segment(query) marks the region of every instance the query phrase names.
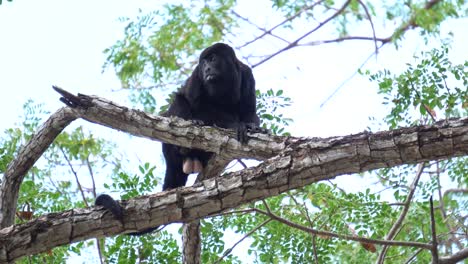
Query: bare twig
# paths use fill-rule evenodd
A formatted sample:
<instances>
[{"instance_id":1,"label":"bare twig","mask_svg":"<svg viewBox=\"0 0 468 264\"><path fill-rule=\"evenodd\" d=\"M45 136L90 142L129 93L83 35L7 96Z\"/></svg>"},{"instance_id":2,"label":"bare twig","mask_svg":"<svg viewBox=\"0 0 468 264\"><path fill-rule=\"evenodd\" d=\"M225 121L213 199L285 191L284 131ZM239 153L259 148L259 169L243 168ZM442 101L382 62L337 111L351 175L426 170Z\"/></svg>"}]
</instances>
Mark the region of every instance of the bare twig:
<instances>
[{"instance_id":1,"label":"bare twig","mask_svg":"<svg viewBox=\"0 0 468 264\"><path fill-rule=\"evenodd\" d=\"M334 38L336 39L322 40L311 41L309 42L296 45L299 46L318 46L318 45L334 43L341 42L349 40L366 40L366 41L370 40L383 43L388 40L385 38L370 37L364 36L343 36L345 37ZM373 55L376 53L374 52L371 54ZM376 48L380 49L380 46Z\"/></svg>"},{"instance_id":2,"label":"bare twig","mask_svg":"<svg viewBox=\"0 0 468 264\"><path fill-rule=\"evenodd\" d=\"M343 88L345 84L353 78L357 73L358 75L358 71L354 71L351 75L342 82L329 96L320 104L320 108L322 108L337 92ZM361 68L373 57L374 53L373 51L361 64L358 68ZM378 48L380 48L385 44L383 44Z\"/></svg>"},{"instance_id":3,"label":"bare twig","mask_svg":"<svg viewBox=\"0 0 468 264\"><path fill-rule=\"evenodd\" d=\"M255 211L261 214L267 215L277 221L287 225L294 228L313 234L322 236L338 238L342 239L374 244L396 246L403 246L421 248L431 250L433 246L430 244L417 242L395 241L382 240L372 239L361 237L348 235L344 235L326 231L322 231L310 228L300 225L278 216L269 211L268 204L267 207L267 211L260 210L255 208Z\"/></svg>"},{"instance_id":4,"label":"bare twig","mask_svg":"<svg viewBox=\"0 0 468 264\"><path fill-rule=\"evenodd\" d=\"M248 19L242 16L236 12L234 11L231 12L237 17L256 27L256 28L265 33L258 37L257 37L249 43L249 42L241 46L237 47L239 49L253 42L266 35L270 35L284 42L289 43L287 40L277 35L273 34L271 29L269 30L267 30L259 26L252 22Z\"/></svg>"},{"instance_id":5,"label":"bare twig","mask_svg":"<svg viewBox=\"0 0 468 264\"><path fill-rule=\"evenodd\" d=\"M254 228L246 234L230 248L224 252L223 256L222 256L215 262L213 263L219 263L227 256L231 253L233 249L245 239L250 236L259 229L269 223L269 222L273 220L271 218L261 223L261 224Z\"/></svg>"},{"instance_id":6,"label":"bare twig","mask_svg":"<svg viewBox=\"0 0 468 264\"><path fill-rule=\"evenodd\" d=\"M292 16L287 18L275 26L268 30L261 29L265 32L264 33L250 41L249 41L242 45L236 48L240 49L252 43L268 34L272 34L272 31L284 24L290 21L291 21L300 15L304 12L311 9L320 4L325 1L323 0L311 4L313 5L306 6L301 9Z\"/></svg>"},{"instance_id":7,"label":"bare twig","mask_svg":"<svg viewBox=\"0 0 468 264\"><path fill-rule=\"evenodd\" d=\"M63 155L71 171L75 178L77 185L82 197L83 202L84 202L86 207L89 207L87 200L80 182L78 178L78 176L66 154L62 147L59 146L59 148Z\"/></svg>"},{"instance_id":8,"label":"bare twig","mask_svg":"<svg viewBox=\"0 0 468 264\"><path fill-rule=\"evenodd\" d=\"M103 248L105 243L105 239L102 239L96 238L96 243L98 254L100 261L101 264L107 263L106 258L103 253ZM95 200L97 196L96 192L96 188L94 176L94 173L91 166L91 162L89 160L89 154L86 158L86 163L92 182L92 193Z\"/></svg>"},{"instance_id":9,"label":"bare twig","mask_svg":"<svg viewBox=\"0 0 468 264\"><path fill-rule=\"evenodd\" d=\"M300 41L316 31L321 28L344 11L351 1L352 0L347 0L343 6L331 16L330 17L326 19L313 29L303 35L282 49L268 56L259 62L256 63L251 66L253 68L267 61L281 53L294 47L298 45L299 41Z\"/></svg>"},{"instance_id":10,"label":"bare twig","mask_svg":"<svg viewBox=\"0 0 468 264\"><path fill-rule=\"evenodd\" d=\"M366 5L360 0L358 0L358 2L363 8L370 23L372 29L373 37L375 48L375 54L379 53L378 52L378 50L376 34L373 22L370 14L368 10Z\"/></svg>"},{"instance_id":11,"label":"bare twig","mask_svg":"<svg viewBox=\"0 0 468 264\"><path fill-rule=\"evenodd\" d=\"M411 263L412 260L420 253L425 249L419 248L421 249L419 249L405 261L405 264Z\"/></svg>"},{"instance_id":12,"label":"bare twig","mask_svg":"<svg viewBox=\"0 0 468 264\"><path fill-rule=\"evenodd\" d=\"M408 211L416 189L421 176L423 172L425 167L425 163L420 163L419 166L418 170L414 179L411 185L410 184L410 189L408 194L405 200L404 205L401 212L399 217L395 223L393 225L388 233L386 237L386 240L393 240L401 226L406 216ZM387 246L384 246L381 251L377 260L377 263L384 263L385 258L388 248Z\"/></svg>"},{"instance_id":13,"label":"bare twig","mask_svg":"<svg viewBox=\"0 0 468 264\"><path fill-rule=\"evenodd\" d=\"M237 160L239 163L239 165L240 163L243 168L247 168L248 167L241 159L237 159Z\"/></svg>"},{"instance_id":14,"label":"bare twig","mask_svg":"<svg viewBox=\"0 0 468 264\"><path fill-rule=\"evenodd\" d=\"M93 197L95 198L97 197L96 188L95 180L93 171L91 166L91 162L89 160L89 154L86 158L86 162L87 166L92 182L92 189Z\"/></svg>"},{"instance_id":15,"label":"bare twig","mask_svg":"<svg viewBox=\"0 0 468 264\"><path fill-rule=\"evenodd\" d=\"M436 225L435 221L434 212L433 199L431 195L430 200L430 214L431 224L432 244L431 252L432 254L432 262L433 264L437 264L439 263L438 250L438 245L436 231Z\"/></svg>"},{"instance_id":16,"label":"bare twig","mask_svg":"<svg viewBox=\"0 0 468 264\"><path fill-rule=\"evenodd\" d=\"M380 49L386 44L391 42L394 38L400 34L409 30L409 29L417 27L416 22L415 24L416 17L413 15L410 20L400 26L400 28L395 31L391 36L384 38L376 38L375 33L373 37L347 37L331 40L312 42L308 45L316 45L328 43L338 42L346 40L374 40L374 44L377 41L381 42L381 46L376 48L376 53ZM322 107L345 85L343 84L347 82L355 76L357 72L355 72L333 91L333 93L319 106ZM427 3L424 7L425 10L428 10L442 0L432 0ZM363 67L367 62L374 54L374 51L364 62L359 68Z\"/></svg>"},{"instance_id":17,"label":"bare twig","mask_svg":"<svg viewBox=\"0 0 468 264\"><path fill-rule=\"evenodd\" d=\"M441 213L443 221L447 228L450 232L449 237L450 235L450 240L448 241L452 241L457 247L460 250L464 248L462 244L457 238L454 234L456 230L447 219L448 218L447 213L445 209L444 195L442 193L442 188L440 180L441 172L440 166L440 162L435 162L436 168L436 176L435 174L437 185L437 192L439 199L439 204L438 208Z\"/></svg>"}]
</instances>

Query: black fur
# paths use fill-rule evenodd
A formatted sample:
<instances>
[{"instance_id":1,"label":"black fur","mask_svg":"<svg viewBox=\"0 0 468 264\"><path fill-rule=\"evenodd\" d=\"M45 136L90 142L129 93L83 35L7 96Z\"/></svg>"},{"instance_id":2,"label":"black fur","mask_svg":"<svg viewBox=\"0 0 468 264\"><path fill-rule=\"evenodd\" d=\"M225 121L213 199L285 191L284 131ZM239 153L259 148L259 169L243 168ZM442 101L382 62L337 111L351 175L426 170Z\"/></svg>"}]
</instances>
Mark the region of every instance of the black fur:
<instances>
[{"instance_id":1,"label":"black fur","mask_svg":"<svg viewBox=\"0 0 468 264\"><path fill-rule=\"evenodd\" d=\"M205 125L236 129L238 134L238 139L245 144L247 139L246 134L247 130L263 131L259 127L259 118L256 113L255 81L251 69L236 58L233 48L220 42L207 48L201 53L198 64L182 88L175 94L174 99L164 116L175 116L185 119L194 120ZM166 162L166 169L163 190L185 186L188 174L183 172L183 163L188 159L200 162L205 167L212 154L201 150L191 149L163 143L162 149ZM100 195L96 201L96 205L101 205L110 210L117 218L122 219L122 210L119 204L109 196ZM136 234L149 233L157 228L153 228Z\"/></svg>"},{"instance_id":2,"label":"black fur","mask_svg":"<svg viewBox=\"0 0 468 264\"><path fill-rule=\"evenodd\" d=\"M202 51L198 64L182 89L177 92L172 103L164 116L175 116L187 119L202 121L204 125L235 129L238 131L238 139L242 142L246 142L246 131L258 127L260 122L256 112L255 81L251 69L236 58L234 51L229 45L218 43ZM205 166L212 154L199 150L190 150L170 144L163 143L163 152L166 162L166 171L163 190L185 186L188 175L182 171L182 163L186 158L197 159Z\"/></svg>"}]
</instances>

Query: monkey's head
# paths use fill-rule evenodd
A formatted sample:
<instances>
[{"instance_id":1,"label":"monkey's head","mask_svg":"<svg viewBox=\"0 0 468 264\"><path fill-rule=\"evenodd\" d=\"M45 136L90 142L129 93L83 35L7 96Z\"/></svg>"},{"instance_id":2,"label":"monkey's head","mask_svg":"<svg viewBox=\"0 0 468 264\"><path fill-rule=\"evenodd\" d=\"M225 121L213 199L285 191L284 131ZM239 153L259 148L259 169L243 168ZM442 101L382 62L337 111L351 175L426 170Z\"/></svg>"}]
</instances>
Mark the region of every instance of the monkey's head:
<instances>
[{"instance_id":1,"label":"monkey's head","mask_svg":"<svg viewBox=\"0 0 468 264\"><path fill-rule=\"evenodd\" d=\"M209 97L218 98L225 100L227 99L222 96L228 96L235 100L239 100L242 78L240 70L240 63L236 57L233 49L228 45L222 43L218 43L209 47L202 52L199 59L198 72L198 78L200 78L204 90Z\"/></svg>"}]
</instances>

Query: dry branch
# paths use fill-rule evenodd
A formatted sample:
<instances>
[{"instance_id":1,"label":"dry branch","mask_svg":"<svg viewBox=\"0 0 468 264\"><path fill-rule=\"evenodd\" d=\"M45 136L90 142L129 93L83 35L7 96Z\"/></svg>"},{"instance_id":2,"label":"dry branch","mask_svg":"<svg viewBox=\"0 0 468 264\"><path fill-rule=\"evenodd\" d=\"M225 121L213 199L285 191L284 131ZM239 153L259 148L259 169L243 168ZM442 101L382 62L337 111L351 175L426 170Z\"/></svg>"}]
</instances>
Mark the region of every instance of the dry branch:
<instances>
[{"instance_id":1,"label":"dry branch","mask_svg":"<svg viewBox=\"0 0 468 264\"><path fill-rule=\"evenodd\" d=\"M26 174L43 153L66 126L76 119L70 108L62 108L49 117L49 118L38 130L32 137L29 142L20 148L16 158L10 162L1 181L0 192L0 228L9 226L13 224L19 191L20 186Z\"/></svg>"},{"instance_id":2,"label":"dry branch","mask_svg":"<svg viewBox=\"0 0 468 264\"><path fill-rule=\"evenodd\" d=\"M86 99L86 106L71 109L76 115L89 121L124 131L138 136L142 136L188 147L196 147L215 152L224 157L235 158L240 157L263 158L280 153L255 167L205 180L191 187L187 187L140 197L122 202L125 211L124 224L114 219L110 213L100 208L75 209L59 213L48 214L24 224L12 226L0 230L0 262L12 261L22 256L43 252L54 247L92 238L97 238L131 232L140 231L149 227L177 222L185 222L219 213L249 202L268 197L315 182L333 178L339 175L368 171L374 169L466 155L468 154L468 118L442 121L430 126L419 126L375 133L362 133L354 135L321 139L309 138L280 137L260 134L252 135L247 145L242 145L235 140L235 134L231 131L210 127L197 127L188 121L152 116L139 111L129 109L100 98L81 95L80 99Z\"/></svg>"}]
</instances>

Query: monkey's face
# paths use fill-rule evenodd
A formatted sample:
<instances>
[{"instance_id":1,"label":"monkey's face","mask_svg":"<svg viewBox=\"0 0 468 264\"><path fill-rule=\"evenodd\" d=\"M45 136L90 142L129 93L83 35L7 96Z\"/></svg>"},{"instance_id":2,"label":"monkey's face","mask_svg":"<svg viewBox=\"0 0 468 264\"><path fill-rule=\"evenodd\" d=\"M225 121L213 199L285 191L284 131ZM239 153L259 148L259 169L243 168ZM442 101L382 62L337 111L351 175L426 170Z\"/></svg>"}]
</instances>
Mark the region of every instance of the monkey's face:
<instances>
[{"instance_id":1,"label":"monkey's face","mask_svg":"<svg viewBox=\"0 0 468 264\"><path fill-rule=\"evenodd\" d=\"M239 94L241 80L235 57L233 58L229 53L217 51L207 54L201 58L199 65L200 67L200 79L202 80L205 91L211 97L221 98L228 95L232 96L234 91L235 95Z\"/></svg>"}]
</instances>

